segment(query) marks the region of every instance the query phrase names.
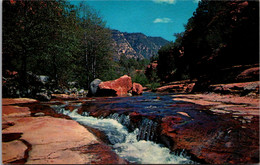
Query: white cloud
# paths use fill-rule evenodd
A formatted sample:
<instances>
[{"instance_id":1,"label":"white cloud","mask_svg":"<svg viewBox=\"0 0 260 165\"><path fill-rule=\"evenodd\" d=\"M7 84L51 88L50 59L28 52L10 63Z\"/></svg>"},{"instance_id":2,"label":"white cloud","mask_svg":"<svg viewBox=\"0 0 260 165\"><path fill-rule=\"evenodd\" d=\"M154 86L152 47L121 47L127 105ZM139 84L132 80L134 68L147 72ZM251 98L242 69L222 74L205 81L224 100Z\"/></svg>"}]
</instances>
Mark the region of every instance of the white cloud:
<instances>
[{"instance_id":1,"label":"white cloud","mask_svg":"<svg viewBox=\"0 0 260 165\"><path fill-rule=\"evenodd\" d=\"M201 0L193 0L193 3L197 3Z\"/></svg>"},{"instance_id":2,"label":"white cloud","mask_svg":"<svg viewBox=\"0 0 260 165\"><path fill-rule=\"evenodd\" d=\"M155 23L169 23L173 21L169 18L157 18L152 22Z\"/></svg>"},{"instance_id":3,"label":"white cloud","mask_svg":"<svg viewBox=\"0 0 260 165\"><path fill-rule=\"evenodd\" d=\"M153 0L153 2L158 3L162 3L175 4L176 0Z\"/></svg>"}]
</instances>

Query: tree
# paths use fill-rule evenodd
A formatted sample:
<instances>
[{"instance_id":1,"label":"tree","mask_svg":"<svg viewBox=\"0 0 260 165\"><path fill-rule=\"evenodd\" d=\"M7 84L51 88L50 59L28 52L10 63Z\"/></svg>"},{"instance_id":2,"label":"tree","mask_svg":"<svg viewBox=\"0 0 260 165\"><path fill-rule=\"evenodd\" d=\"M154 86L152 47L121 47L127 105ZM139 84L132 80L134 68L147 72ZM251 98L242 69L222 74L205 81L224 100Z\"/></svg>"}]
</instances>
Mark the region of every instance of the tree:
<instances>
[{"instance_id":1,"label":"tree","mask_svg":"<svg viewBox=\"0 0 260 165\"><path fill-rule=\"evenodd\" d=\"M86 76L87 79L86 82L88 85L93 79L98 78L104 80L112 78L115 74L113 69L111 69L111 65L113 66L114 64L112 60L111 31L105 27L105 22L99 17L97 13L83 2L81 2L80 6L80 10L82 15L81 22L81 26L83 34L82 42L82 46L85 59L84 60ZM111 73L111 77L110 77L108 73Z\"/></svg>"},{"instance_id":2,"label":"tree","mask_svg":"<svg viewBox=\"0 0 260 165\"><path fill-rule=\"evenodd\" d=\"M27 81L27 71L33 70L35 74L36 73L41 73L50 75L52 74L47 74L52 70L56 71L56 69L50 69L50 66L48 60L53 62L52 64L56 62L55 57L50 54L56 55L58 46L55 44L62 40L59 37L61 33L61 29L60 25L64 8L59 2L55 1L4 1L3 4L3 61L4 65L3 68L4 70L9 69L17 70L20 74L22 78L20 79L22 84L26 87Z\"/></svg>"},{"instance_id":3,"label":"tree","mask_svg":"<svg viewBox=\"0 0 260 165\"><path fill-rule=\"evenodd\" d=\"M159 50L158 70L158 74L161 79L169 81L173 80L190 78L205 82L205 84L228 81L234 80L222 71L227 68L231 68L235 65L241 65L258 63L259 59L258 53L259 49L258 45L259 41L259 14L259 2L253 1L211 1L204 0L200 1L196 10L185 26L185 32L180 34L175 34L176 38L176 41L170 45L163 47Z\"/></svg>"}]
</instances>

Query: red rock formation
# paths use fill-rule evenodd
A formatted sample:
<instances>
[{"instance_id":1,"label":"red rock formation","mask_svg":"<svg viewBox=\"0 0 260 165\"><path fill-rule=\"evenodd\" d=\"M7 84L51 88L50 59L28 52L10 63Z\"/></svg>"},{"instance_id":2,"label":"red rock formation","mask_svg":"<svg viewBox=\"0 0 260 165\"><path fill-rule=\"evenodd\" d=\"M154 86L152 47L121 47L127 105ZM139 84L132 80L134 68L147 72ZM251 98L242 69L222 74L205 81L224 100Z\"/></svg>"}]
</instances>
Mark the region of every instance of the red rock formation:
<instances>
[{"instance_id":1,"label":"red rock formation","mask_svg":"<svg viewBox=\"0 0 260 165\"><path fill-rule=\"evenodd\" d=\"M28 107L12 106L15 104L23 103L25 106L30 105L25 103L37 104L35 99L3 99L3 107L2 126L4 126L2 132L3 138L2 147L2 158L4 164L15 163L22 164L26 163L31 164L94 164L92 163L101 164L126 164L126 162L113 152L111 148L100 141L95 136L82 126L75 121L62 118L57 118L49 116L37 117L29 116L36 111Z\"/></svg>"},{"instance_id":2,"label":"red rock formation","mask_svg":"<svg viewBox=\"0 0 260 165\"><path fill-rule=\"evenodd\" d=\"M182 93L188 93L192 92L193 89L195 85L195 83L189 83L189 81L185 80L181 81L172 82L171 84L160 87L155 90L158 92L167 92L165 91L169 92Z\"/></svg>"},{"instance_id":3,"label":"red rock formation","mask_svg":"<svg viewBox=\"0 0 260 165\"><path fill-rule=\"evenodd\" d=\"M141 95L143 92L143 88L141 84L137 83L133 83L132 94L135 95Z\"/></svg>"},{"instance_id":4,"label":"red rock formation","mask_svg":"<svg viewBox=\"0 0 260 165\"><path fill-rule=\"evenodd\" d=\"M243 93L248 92L246 93L253 92L258 93L259 91L259 87L260 83L259 81L255 81L253 82L236 83L226 84L220 84L212 85L209 87L213 92L222 93Z\"/></svg>"},{"instance_id":5,"label":"red rock formation","mask_svg":"<svg viewBox=\"0 0 260 165\"><path fill-rule=\"evenodd\" d=\"M238 75L236 79L238 80L242 80L249 79L259 78L259 67L252 67L254 68L250 68L245 70L241 73Z\"/></svg>"},{"instance_id":6,"label":"red rock formation","mask_svg":"<svg viewBox=\"0 0 260 165\"><path fill-rule=\"evenodd\" d=\"M131 77L130 77L126 75L123 76L118 79L110 81L102 82L99 84L100 91L109 90L115 91L117 96L126 95L132 88L132 82Z\"/></svg>"},{"instance_id":7,"label":"red rock formation","mask_svg":"<svg viewBox=\"0 0 260 165\"><path fill-rule=\"evenodd\" d=\"M190 154L195 156L199 159L204 160L208 164L228 164L259 163L259 100L248 97L241 97L228 95L226 96L215 94L199 94L195 95L175 95L175 100L191 102L196 104L207 105L208 109L213 112L219 115L210 115L206 116L193 114L190 110L185 112L190 116L183 116L183 112L180 116L172 116L164 117L161 124L162 130L160 136L166 145L167 144L173 150L180 150L185 149ZM237 111L233 106L239 106L244 110ZM247 109L249 105L251 110L255 109L253 113L250 109ZM234 118L229 118L231 114Z\"/></svg>"},{"instance_id":8,"label":"red rock formation","mask_svg":"<svg viewBox=\"0 0 260 165\"><path fill-rule=\"evenodd\" d=\"M3 99L2 100L2 105L10 105L17 104L30 103L34 103L39 102L37 100L28 98L17 98L13 99L9 98L5 98Z\"/></svg>"},{"instance_id":9,"label":"red rock formation","mask_svg":"<svg viewBox=\"0 0 260 165\"><path fill-rule=\"evenodd\" d=\"M59 99L64 99L62 100L67 99L76 99L79 97L76 95L70 94L72 95L64 94L51 94L52 98Z\"/></svg>"},{"instance_id":10,"label":"red rock formation","mask_svg":"<svg viewBox=\"0 0 260 165\"><path fill-rule=\"evenodd\" d=\"M173 95L176 97L172 100L179 101L183 101L205 106L211 106L210 111L224 114L227 113L231 113L228 111L231 111L235 110L236 112L237 113L250 116L253 115L259 115L259 100L258 98L243 96L243 97L236 95L222 95L220 94L213 93L209 94L185 94Z\"/></svg>"},{"instance_id":11,"label":"red rock formation","mask_svg":"<svg viewBox=\"0 0 260 165\"><path fill-rule=\"evenodd\" d=\"M177 85L168 85L157 88L156 91L159 92L170 91L168 90L172 91L176 91L176 92L183 89L184 85L185 84L179 84Z\"/></svg>"}]
</instances>

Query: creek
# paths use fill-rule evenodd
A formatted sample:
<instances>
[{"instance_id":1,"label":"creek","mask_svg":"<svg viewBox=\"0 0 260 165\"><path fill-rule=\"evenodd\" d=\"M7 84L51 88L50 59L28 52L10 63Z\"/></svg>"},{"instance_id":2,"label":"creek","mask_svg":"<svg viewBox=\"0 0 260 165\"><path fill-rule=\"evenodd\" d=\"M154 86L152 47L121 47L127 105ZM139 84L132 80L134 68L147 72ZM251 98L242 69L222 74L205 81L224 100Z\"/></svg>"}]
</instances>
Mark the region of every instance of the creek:
<instances>
[{"instance_id":1,"label":"creek","mask_svg":"<svg viewBox=\"0 0 260 165\"><path fill-rule=\"evenodd\" d=\"M141 96L125 97L106 97L89 99L78 101L73 100L65 101L65 104L57 105L56 106L54 101L51 106L57 113L66 115L83 125L85 125L102 131L106 136L112 148L118 155L131 163L146 164L157 164L161 163L166 164L192 164L197 163L190 158L190 157L186 155L184 150L179 152L172 152L166 145L161 143L159 135L156 133L160 130L159 121L164 117L177 115L179 111L190 110L194 111L196 107L193 103L188 106L184 106L176 107L171 95L164 95L152 93L145 93ZM136 119L132 114L138 114ZM68 111L68 106L73 107Z\"/></svg>"}]
</instances>

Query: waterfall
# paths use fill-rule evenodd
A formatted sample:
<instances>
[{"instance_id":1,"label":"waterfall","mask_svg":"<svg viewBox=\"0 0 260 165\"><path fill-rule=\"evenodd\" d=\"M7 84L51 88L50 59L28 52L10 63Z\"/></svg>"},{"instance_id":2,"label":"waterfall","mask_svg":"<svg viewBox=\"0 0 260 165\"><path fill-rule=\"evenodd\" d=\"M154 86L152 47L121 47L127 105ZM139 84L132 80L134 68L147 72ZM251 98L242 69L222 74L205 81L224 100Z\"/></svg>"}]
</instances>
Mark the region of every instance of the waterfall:
<instances>
[{"instance_id":1,"label":"waterfall","mask_svg":"<svg viewBox=\"0 0 260 165\"><path fill-rule=\"evenodd\" d=\"M77 109L71 112L62 108L55 108L56 112L64 114L70 116L74 120L81 124L89 126L100 130L104 132L107 136L112 145L113 150L121 157L127 160L132 163L145 164L191 164L196 162L191 161L187 156L181 154L177 155L173 154L169 149L159 144L157 144L148 140L153 139L154 133L153 129L156 128L156 123L151 120L147 119L142 120L140 127L136 129L132 132L128 132L128 130L126 126L130 124L129 116L124 115L114 114L105 119L95 118L91 116L88 116L88 113L84 113L81 115L77 113Z\"/></svg>"},{"instance_id":2,"label":"waterfall","mask_svg":"<svg viewBox=\"0 0 260 165\"><path fill-rule=\"evenodd\" d=\"M153 141L157 139L154 139L154 137L157 127L157 123L149 119L145 118L141 121L141 123L139 127L139 131L140 129L139 133L137 137L138 140L148 140L146 141L150 140Z\"/></svg>"},{"instance_id":3,"label":"waterfall","mask_svg":"<svg viewBox=\"0 0 260 165\"><path fill-rule=\"evenodd\" d=\"M90 112L82 112L82 114L80 115L85 116L89 116Z\"/></svg>"},{"instance_id":4,"label":"waterfall","mask_svg":"<svg viewBox=\"0 0 260 165\"><path fill-rule=\"evenodd\" d=\"M140 140L147 140L153 141L157 140L155 134L156 134L157 124L157 123L149 119L145 118L144 118L140 123L138 127L139 132L138 130L137 139ZM124 115L124 114L121 115L117 113L116 113L109 115L108 118L113 119L117 121L123 125L128 128L130 127L130 119L128 115Z\"/></svg>"},{"instance_id":5,"label":"waterfall","mask_svg":"<svg viewBox=\"0 0 260 165\"><path fill-rule=\"evenodd\" d=\"M113 119L117 121L123 125L127 127L131 126L130 125L130 119L128 115L124 115L124 114L119 115L120 114L116 113L110 115L107 117Z\"/></svg>"}]
</instances>

